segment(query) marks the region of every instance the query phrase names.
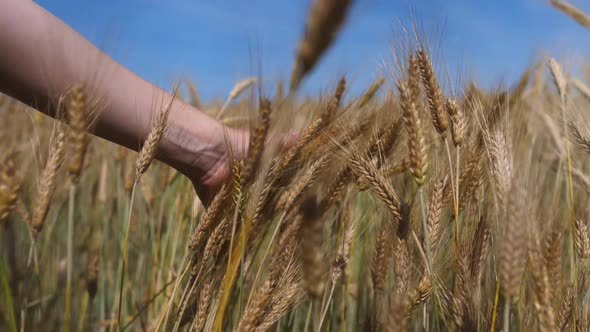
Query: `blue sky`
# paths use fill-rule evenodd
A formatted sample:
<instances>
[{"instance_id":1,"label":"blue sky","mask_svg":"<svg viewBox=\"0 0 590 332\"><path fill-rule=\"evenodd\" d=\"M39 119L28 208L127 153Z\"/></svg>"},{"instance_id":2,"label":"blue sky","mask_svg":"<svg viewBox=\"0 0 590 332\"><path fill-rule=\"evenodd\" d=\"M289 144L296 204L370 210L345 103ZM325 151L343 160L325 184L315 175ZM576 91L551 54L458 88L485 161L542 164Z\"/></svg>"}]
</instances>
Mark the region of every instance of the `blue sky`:
<instances>
[{"instance_id":1,"label":"blue sky","mask_svg":"<svg viewBox=\"0 0 590 332\"><path fill-rule=\"evenodd\" d=\"M301 34L310 0L132 0L123 1L43 0L37 2L77 30L112 56L149 81L169 89L176 78L185 77L193 79L204 99L226 95L236 81L247 76L256 75L261 67L268 89L280 78L288 80L298 38ZM358 93L384 70L383 62L391 58L391 49L396 47L396 37L401 34L402 23L409 25L414 17L436 51L435 61L440 69L443 64L453 74L461 73L462 78L474 78L488 86L500 83L511 84L525 67L543 51L574 67L588 54L590 32L550 6L547 0L499 0L493 1L471 0L356 0L348 22L335 44L322 60L318 67L304 83L303 90L309 93L319 92L334 86L338 77L344 73L352 84L352 93ZM570 1L590 13L590 3L582 0Z\"/></svg>"}]
</instances>

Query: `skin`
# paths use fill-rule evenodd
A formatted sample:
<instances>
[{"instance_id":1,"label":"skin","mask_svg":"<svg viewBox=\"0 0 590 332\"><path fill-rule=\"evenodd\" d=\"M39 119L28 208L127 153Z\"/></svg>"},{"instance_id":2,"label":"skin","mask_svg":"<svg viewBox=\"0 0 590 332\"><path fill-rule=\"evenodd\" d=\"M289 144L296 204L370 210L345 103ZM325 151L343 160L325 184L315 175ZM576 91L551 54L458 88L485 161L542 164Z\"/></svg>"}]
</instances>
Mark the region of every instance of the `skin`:
<instances>
[{"instance_id":1,"label":"skin","mask_svg":"<svg viewBox=\"0 0 590 332\"><path fill-rule=\"evenodd\" d=\"M245 156L249 140L248 132L229 128L191 106L177 99L167 92L146 81L111 58L59 19L32 1L20 0L0 0L0 91L53 117L57 117L56 111L59 100L74 84L83 83L93 103L93 124L90 130L96 136L137 151L148 135L150 122L161 108L172 100L167 129L159 147L157 158L173 167L192 180L201 199L208 202L213 194L230 175L229 161L231 157L241 159Z\"/></svg>"}]
</instances>

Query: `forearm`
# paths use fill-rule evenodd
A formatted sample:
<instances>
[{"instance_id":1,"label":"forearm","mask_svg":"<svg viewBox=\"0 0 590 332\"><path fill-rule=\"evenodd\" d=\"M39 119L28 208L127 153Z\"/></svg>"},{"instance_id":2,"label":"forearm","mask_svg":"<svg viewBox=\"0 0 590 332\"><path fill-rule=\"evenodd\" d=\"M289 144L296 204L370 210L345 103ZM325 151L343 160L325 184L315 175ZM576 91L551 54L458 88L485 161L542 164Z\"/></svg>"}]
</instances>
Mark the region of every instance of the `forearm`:
<instances>
[{"instance_id":1,"label":"forearm","mask_svg":"<svg viewBox=\"0 0 590 332\"><path fill-rule=\"evenodd\" d=\"M0 0L0 48L2 52L0 59L0 90L54 117L58 99L74 84L83 83L90 98L98 103L92 130L98 136L129 148L138 149L148 133L151 118L171 99L171 95L139 77L109 57L60 20L31 1L13 0ZM176 100L169 115L170 127L163 143L161 158L172 164L179 163L177 153L186 148L178 146L179 140L190 139L194 150L202 150L213 144L215 135L221 135L222 124Z\"/></svg>"}]
</instances>

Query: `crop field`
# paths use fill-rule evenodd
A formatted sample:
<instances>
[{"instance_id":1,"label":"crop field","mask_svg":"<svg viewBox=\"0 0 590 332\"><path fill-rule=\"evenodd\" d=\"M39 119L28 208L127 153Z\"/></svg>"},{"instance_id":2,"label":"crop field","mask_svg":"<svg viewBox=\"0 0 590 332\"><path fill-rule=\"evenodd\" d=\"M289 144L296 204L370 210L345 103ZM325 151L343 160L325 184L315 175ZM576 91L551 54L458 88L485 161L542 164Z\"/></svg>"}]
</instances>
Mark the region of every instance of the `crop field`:
<instances>
[{"instance_id":1,"label":"crop field","mask_svg":"<svg viewBox=\"0 0 590 332\"><path fill-rule=\"evenodd\" d=\"M433 54L432 43L412 29L393 47L388 69L359 95L349 93L346 76L335 78L330 92L305 98L298 88L346 24L351 0L314 0L300 39L290 79L260 89L261 78L248 78L229 88L225 103L203 104L190 80L175 85L174 96L231 126L251 133L245 158L230 160L231 176L208 201L201 202L190 180L158 159L158 146L167 126L168 108L164 106L152 121L149 138L135 152L95 137L88 129L98 110L83 81L65 93L57 121L7 96L0 95L0 331L560 331L590 331L590 263L590 89L588 80L549 55L523 69L520 78L508 86L489 90L473 80L456 87L463 79L449 76ZM590 30L590 17L564 1L552 0L556 15L567 15Z\"/></svg>"}]
</instances>

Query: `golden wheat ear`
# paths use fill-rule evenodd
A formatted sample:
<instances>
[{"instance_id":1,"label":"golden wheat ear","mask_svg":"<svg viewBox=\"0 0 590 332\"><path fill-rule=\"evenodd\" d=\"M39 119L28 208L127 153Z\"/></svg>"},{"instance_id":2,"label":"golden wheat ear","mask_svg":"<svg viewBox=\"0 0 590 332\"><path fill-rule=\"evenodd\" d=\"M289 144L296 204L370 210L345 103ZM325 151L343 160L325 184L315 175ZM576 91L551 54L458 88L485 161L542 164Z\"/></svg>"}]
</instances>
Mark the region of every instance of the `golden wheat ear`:
<instances>
[{"instance_id":1,"label":"golden wheat ear","mask_svg":"<svg viewBox=\"0 0 590 332\"><path fill-rule=\"evenodd\" d=\"M558 315L556 324L559 331L566 331L566 327L567 328L572 317L575 295L573 287L567 287L564 291L561 301L561 303Z\"/></svg>"},{"instance_id":2,"label":"golden wheat ear","mask_svg":"<svg viewBox=\"0 0 590 332\"><path fill-rule=\"evenodd\" d=\"M436 182L432 190L430 201L428 208L427 222L428 230L428 242L430 246L431 251L434 251L441 236L440 219L443 207L443 192L447 182L448 182L448 177L444 177L444 178Z\"/></svg>"},{"instance_id":3,"label":"golden wheat ear","mask_svg":"<svg viewBox=\"0 0 590 332\"><path fill-rule=\"evenodd\" d=\"M552 297L555 301L561 296L562 286L562 263L561 259L562 253L561 251L562 247L563 234L557 230L552 230L545 235L542 244L542 254L543 262L547 270L549 280L552 287Z\"/></svg>"},{"instance_id":4,"label":"golden wheat ear","mask_svg":"<svg viewBox=\"0 0 590 332\"><path fill-rule=\"evenodd\" d=\"M169 113L177 96L178 89L175 85L171 100L157 113L156 117L152 123L150 129L148 136L143 145L138 158L136 161L135 176L135 182L139 181L141 177L147 170L156 156L158 147L166 129Z\"/></svg>"},{"instance_id":5,"label":"golden wheat ear","mask_svg":"<svg viewBox=\"0 0 590 332\"><path fill-rule=\"evenodd\" d=\"M216 116L217 119L220 119L225 112L235 100L239 98L248 88L257 83L257 77L249 77L236 83L228 95L228 96L221 108L218 112Z\"/></svg>"},{"instance_id":6,"label":"golden wheat ear","mask_svg":"<svg viewBox=\"0 0 590 332\"><path fill-rule=\"evenodd\" d=\"M463 111L459 109L457 102L454 99L448 98L445 103L445 108L448 115L451 120L451 130L452 138L453 142L456 147L461 146L464 140L466 126Z\"/></svg>"},{"instance_id":7,"label":"golden wheat ear","mask_svg":"<svg viewBox=\"0 0 590 332\"><path fill-rule=\"evenodd\" d=\"M248 154L245 161L244 166L242 169L241 175L240 187L244 188L253 181L257 173L270 126L270 117L272 109L270 100L266 99L262 99L260 102L259 111L259 117L258 122L251 134L248 150Z\"/></svg>"},{"instance_id":8,"label":"golden wheat ear","mask_svg":"<svg viewBox=\"0 0 590 332\"><path fill-rule=\"evenodd\" d=\"M384 83L385 81L385 77L380 77L372 83L362 96L360 98L358 104L358 108L362 108L368 104L374 97L380 89Z\"/></svg>"},{"instance_id":9,"label":"golden wheat ear","mask_svg":"<svg viewBox=\"0 0 590 332\"><path fill-rule=\"evenodd\" d=\"M587 225L584 221L580 219L576 219L575 223L574 232L574 240L576 252L581 260L590 257L590 235L589 230Z\"/></svg>"},{"instance_id":10,"label":"golden wheat ear","mask_svg":"<svg viewBox=\"0 0 590 332\"><path fill-rule=\"evenodd\" d=\"M551 4L556 8L564 13L586 28L590 29L590 17L580 9L565 1L559 0L550 0Z\"/></svg>"},{"instance_id":11,"label":"golden wheat ear","mask_svg":"<svg viewBox=\"0 0 590 332\"><path fill-rule=\"evenodd\" d=\"M590 153L590 135L587 134L587 130L582 129L582 125L576 121L568 121L568 127L573 137L573 141L582 149L587 153Z\"/></svg>"},{"instance_id":12,"label":"golden wheat ear","mask_svg":"<svg viewBox=\"0 0 590 332\"><path fill-rule=\"evenodd\" d=\"M331 45L335 39L346 18L352 4L354 0L315 0L310 10L305 27L305 32L299 44L290 82L290 91L297 90L304 77L312 70L320 58Z\"/></svg>"},{"instance_id":13,"label":"golden wheat ear","mask_svg":"<svg viewBox=\"0 0 590 332\"><path fill-rule=\"evenodd\" d=\"M68 174L71 183L76 184L79 179L84 162L88 141L87 132L89 124L88 115L87 95L83 84L77 84L70 90L70 99L67 111L68 123L70 127L68 141L71 145L72 149L72 154L68 166Z\"/></svg>"},{"instance_id":14,"label":"golden wheat ear","mask_svg":"<svg viewBox=\"0 0 590 332\"><path fill-rule=\"evenodd\" d=\"M408 146L410 165L410 170L415 179L418 184L422 184L425 179L425 175L428 168L427 151L426 143L422 131L421 121L415 103L411 97L411 93L406 82L399 81L397 86L400 96L400 107L402 111L406 131L408 135Z\"/></svg>"},{"instance_id":15,"label":"golden wheat ear","mask_svg":"<svg viewBox=\"0 0 590 332\"><path fill-rule=\"evenodd\" d=\"M445 132L448 127L448 120L444 110L444 100L442 91L440 87L430 58L422 48L416 55L422 81L424 86L431 115L434 126L438 133L444 138ZM414 67L410 63L410 70ZM414 76L413 71L411 71L411 77Z\"/></svg>"},{"instance_id":16,"label":"golden wheat ear","mask_svg":"<svg viewBox=\"0 0 590 332\"><path fill-rule=\"evenodd\" d=\"M52 196L55 189L57 172L62 162L64 154L64 139L65 135L63 129L59 128L57 133L51 143L48 158L46 164L41 173L33 208L32 221L32 226L35 231L39 232L42 230Z\"/></svg>"},{"instance_id":17,"label":"golden wheat ear","mask_svg":"<svg viewBox=\"0 0 590 332\"><path fill-rule=\"evenodd\" d=\"M518 293L524 273L526 257L527 239L527 235L526 226L521 222L527 219L523 207L523 189L514 184L510 194L509 205L506 212L507 219L505 225L505 234L502 245L499 265L500 283L504 295L507 301Z\"/></svg>"},{"instance_id":18,"label":"golden wheat ear","mask_svg":"<svg viewBox=\"0 0 590 332\"><path fill-rule=\"evenodd\" d=\"M198 109L201 109L202 105L201 103L201 99L198 91L193 81L188 79L184 81L189 91L190 97L191 97L190 101L191 105Z\"/></svg>"},{"instance_id":19,"label":"golden wheat ear","mask_svg":"<svg viewBox=\"0 0 590 332\"><path fill-rule=\"evenodd\" d=\"M314 197L307 197L301 204L301 211L303 218L303 223L300 230L301 238L301 247L303 263L305 287L310 297L317 299L323 294L326 282L324 279L324 274L325 268L322 248L323 230L323 218L318 212L317 203Z\"/></svg>"},{"instance_id":20,"label":"golden wheat ear","mask_svg":"<svg viewBox=\"0 0 590 332\"><path fill-rule=\"evenodd\" d=\"M11 151L9 152L0 165L0 224L8 219L9 215L15 210L19 192L21 187L21 180L17 173L14 158L15 153Z\"/></svg>"}]
</instances>

